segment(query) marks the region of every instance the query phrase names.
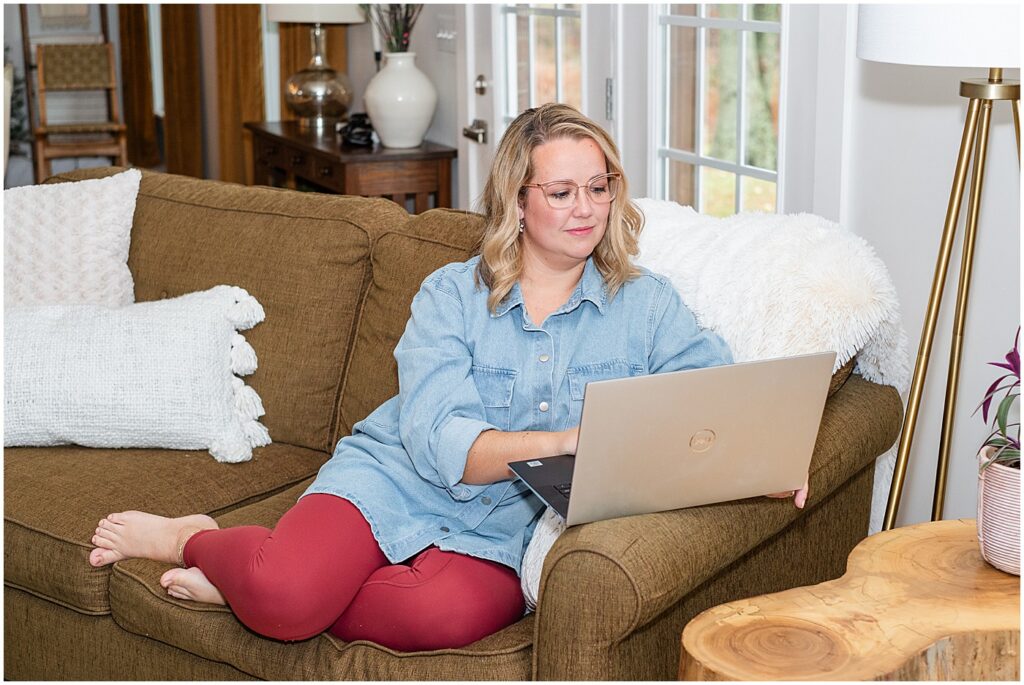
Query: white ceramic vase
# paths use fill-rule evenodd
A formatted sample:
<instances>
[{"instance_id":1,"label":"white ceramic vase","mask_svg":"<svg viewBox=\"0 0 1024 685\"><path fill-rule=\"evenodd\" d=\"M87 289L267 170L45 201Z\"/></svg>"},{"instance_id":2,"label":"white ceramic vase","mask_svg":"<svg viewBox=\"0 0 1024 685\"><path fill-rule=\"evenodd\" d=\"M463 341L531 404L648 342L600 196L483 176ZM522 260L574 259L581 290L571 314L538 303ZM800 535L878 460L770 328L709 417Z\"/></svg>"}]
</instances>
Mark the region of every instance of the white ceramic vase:
<instances>
[{"instance_id":1,"label":"white ceramic vase","mask_svg":"<svg viewBox=\"0 0 1024 685\"><path fill-rule=\"evenodd\" d=\"M1020 469L994 463L980 471L978 485L977 522L978 537L983 558L995 568L1020 576ZM994 448L985 447L979 455L979 465L987 461Z\"/></svg>"},{"instance_id":2,"label":"white ceramic vase","mask_svg":"<svg viewBox=\"0 0 1024 685\"><path fill-rule=\"evenodd\" d=\"M384 66L370 81L362 98L373 126L385 147L406 148L418 147L422 142L431 122L437 103L437 91L426 75L415 66L415 52L384 53Z\"/></svg>"}]
</instances>

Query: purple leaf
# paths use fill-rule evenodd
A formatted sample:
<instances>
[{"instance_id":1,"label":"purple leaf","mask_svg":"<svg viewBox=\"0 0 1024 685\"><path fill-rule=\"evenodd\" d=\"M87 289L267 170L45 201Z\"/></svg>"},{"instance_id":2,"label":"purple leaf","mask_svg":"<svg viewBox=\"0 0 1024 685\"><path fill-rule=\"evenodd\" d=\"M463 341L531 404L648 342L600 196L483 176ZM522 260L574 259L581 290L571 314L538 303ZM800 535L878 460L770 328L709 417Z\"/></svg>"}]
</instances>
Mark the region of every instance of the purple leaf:
<instances>
[{"instance_id":1,"label":"purple leaf","mask_svg":"<svg viewBox=\"0 0 1024 685\"><path fill-rule=\"evenodd\" d=\"M987 413L995 393L1000 383L1009 376L1005 375L994 381L985 394L985 399L982 404L983 420L988 423Z\"/></svg>"},{"instance_id":2,"label":"purple leaf","mask_svg":"<svg viewBox=\"0 0 1024 685\"><path fill-rule=\"evenodd\" d=\"M1019 325L1013 348L1007 353L1006 358L1007 362L1009 362L1011 369L1019 379L1021 367L1020 366L1019 341L1020 331L1020 327Z\"/></svg>"}]
</instances>

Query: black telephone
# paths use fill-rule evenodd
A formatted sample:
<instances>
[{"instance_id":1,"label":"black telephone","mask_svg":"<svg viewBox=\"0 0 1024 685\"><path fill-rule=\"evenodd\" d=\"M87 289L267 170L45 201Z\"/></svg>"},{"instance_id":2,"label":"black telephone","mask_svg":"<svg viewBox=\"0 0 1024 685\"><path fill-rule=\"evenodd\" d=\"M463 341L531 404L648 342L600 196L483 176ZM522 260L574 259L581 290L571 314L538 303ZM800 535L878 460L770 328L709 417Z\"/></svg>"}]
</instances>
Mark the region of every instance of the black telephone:
<instances>
[{"instance_id":1,"label":"black telephone","mask_svg":"<svg viewBox=\"0 0 1024 685\"><path fill-rule=\"evenodd\" d=\"M361 146L373 146L373 128L368 116L366 113L354 113L350 115L348 123L343 126L339 132L344 143L348 145Z\"/></svg>"}]
</instances>

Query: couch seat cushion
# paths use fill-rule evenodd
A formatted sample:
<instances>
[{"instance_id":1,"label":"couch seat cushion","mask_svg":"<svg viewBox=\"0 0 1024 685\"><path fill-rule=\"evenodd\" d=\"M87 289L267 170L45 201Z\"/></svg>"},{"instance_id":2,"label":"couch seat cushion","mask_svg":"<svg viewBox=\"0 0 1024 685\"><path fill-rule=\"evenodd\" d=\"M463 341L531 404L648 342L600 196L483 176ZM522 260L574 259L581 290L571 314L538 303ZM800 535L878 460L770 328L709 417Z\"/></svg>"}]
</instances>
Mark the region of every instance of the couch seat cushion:
<instances>
[{"instance_id":1,"label":"couch seat cushion","mask_svg":"<svg viewBox=\"0 0 1024 685\"><path fill-rule=\"evenodd\" d=\"M326 633L302 642L287 643L264 638L246 629L227 608L174 599L159 584L159 576L172 565L136 559L116 563L110 580L110 604L114 619L123 629L161 641L213 661L223 662L256 677L269 680L483 680L487 679L522 680L531 678L533 614L506 629L465 648L430 652L401 653L364 641L346 643ZM308 486L308 480L265 500L253 503L217 517L222 527L257 524L271 527Z\"/></svg>"},{"instance_id":2,"label":"couch seat cushion","mask_svg":"<svg viewBox=\"0 0 1024 685\"><path fill-rule=\"evenodd\" d=\"M142 450L138 449L108 450L77 447L17 448L4 450L4 573L5 583L87 614L109 614L108 586L110 567L96 569L89 565L90 540L100 519L111 512L136 509L174 517L196 512L216 515L276 493L314 475L329 454L277 443L255 450L251 461L234 464L216 463L206 451Z\"/></svg>"}]
</instances>

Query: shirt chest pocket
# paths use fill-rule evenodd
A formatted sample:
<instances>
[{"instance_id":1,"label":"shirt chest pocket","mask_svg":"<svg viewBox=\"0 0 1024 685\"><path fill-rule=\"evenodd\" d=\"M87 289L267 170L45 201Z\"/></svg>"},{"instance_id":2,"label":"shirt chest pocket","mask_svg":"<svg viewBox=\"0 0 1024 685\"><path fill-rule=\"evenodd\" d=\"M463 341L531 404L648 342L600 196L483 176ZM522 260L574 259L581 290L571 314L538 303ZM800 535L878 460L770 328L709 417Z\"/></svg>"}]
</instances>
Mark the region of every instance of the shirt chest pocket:
<instances>
[{"instance_id":1,"label":"shirt chest pocket","mask_svg":"<svg viewBox=\"0 0 1024 685\"><path fill-rule=\"evenodd\" d=\"M473 378L484 407L486 421L500 430L507 432L510 428L510 415L513 393L517 374L516 370L477 366L472 367Z\"/></svg>"},{"instance_id":2,"label":"shirt chest pocket","mask_svg":"<svg viewBox=\"0 0 1024 685\"><path fill-rule=\"evenodd\" d=\"M631 364L623 359L599 363L567 368L567 374L570 396L572 400L582 402L587 383L604 380L614 379L632 376L642 373L642 369Z\"/></svg>"}]
</instances>

